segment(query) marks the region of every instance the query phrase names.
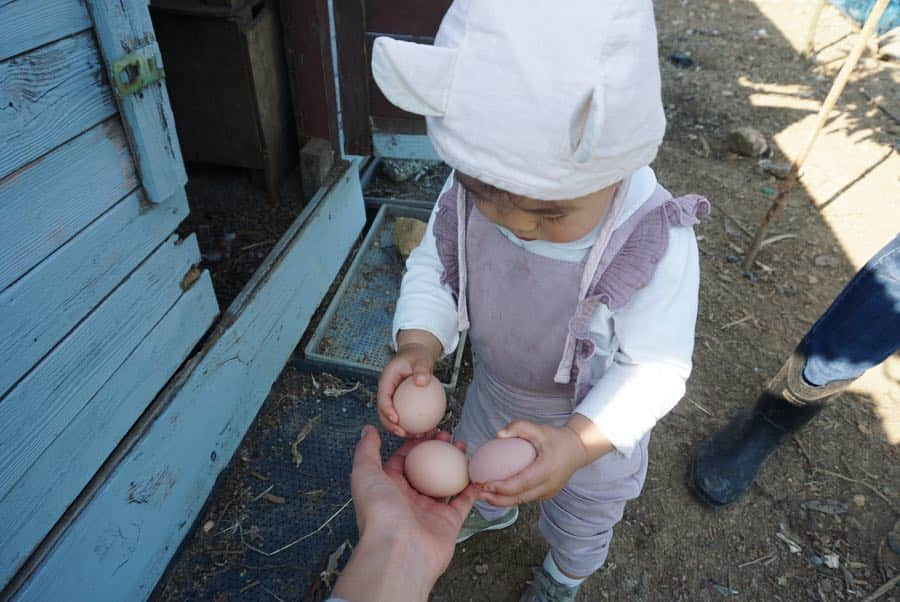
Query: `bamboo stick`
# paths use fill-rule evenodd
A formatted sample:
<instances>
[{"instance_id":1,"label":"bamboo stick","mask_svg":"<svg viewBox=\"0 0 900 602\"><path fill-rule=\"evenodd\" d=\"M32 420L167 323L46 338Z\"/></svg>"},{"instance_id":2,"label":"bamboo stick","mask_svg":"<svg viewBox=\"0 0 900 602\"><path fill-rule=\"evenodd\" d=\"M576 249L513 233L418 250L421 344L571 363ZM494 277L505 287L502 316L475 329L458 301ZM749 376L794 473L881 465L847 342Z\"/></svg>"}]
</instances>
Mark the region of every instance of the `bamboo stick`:
<instances>
[{"instance_id":1,"label":"bamboo stick","mask_svg":"<svg viewBox=\"0 0 900 602\"><path fill-rule=\"evenodd\" d=\"M800 170L810 153L823 127L847 83L850 75L866 47L869 40L890 0L877 0L869 15L854 47L846 59L818 113L815 124L800 154L792 161L790 171L787 177L779 183L779 190L758 229L752 244L745 257L743 264L743 271L750 272L767 229L783 208L787 195L800 179Z\"/></svg>"}]
</instances>

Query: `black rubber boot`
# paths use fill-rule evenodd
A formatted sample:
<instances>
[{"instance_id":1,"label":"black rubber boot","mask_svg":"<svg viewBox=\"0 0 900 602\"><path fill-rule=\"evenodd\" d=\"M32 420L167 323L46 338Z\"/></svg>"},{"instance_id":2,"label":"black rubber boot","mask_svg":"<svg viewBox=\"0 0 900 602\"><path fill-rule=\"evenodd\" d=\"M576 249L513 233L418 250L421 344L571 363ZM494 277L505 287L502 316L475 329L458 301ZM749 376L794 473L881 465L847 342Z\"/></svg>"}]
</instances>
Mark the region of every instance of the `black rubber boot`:
<instances>
[{"instance_id":1,"label":"black rubber boot","mask_svg":"<svg viewBox=\"0 0 900 602\"><path fill-rule=\"evenodd\" d=\"M730 504L739 499L752 484L758 471L775 449L791 434L797 431L819 413L824 406L820 403L795 405L772 393L766 392L759 397L754 408L742 411L723 428L702 442L694 456L690 478L693 491L702 502L710 506L719 507Z\"/></svg>"}]
</instances>

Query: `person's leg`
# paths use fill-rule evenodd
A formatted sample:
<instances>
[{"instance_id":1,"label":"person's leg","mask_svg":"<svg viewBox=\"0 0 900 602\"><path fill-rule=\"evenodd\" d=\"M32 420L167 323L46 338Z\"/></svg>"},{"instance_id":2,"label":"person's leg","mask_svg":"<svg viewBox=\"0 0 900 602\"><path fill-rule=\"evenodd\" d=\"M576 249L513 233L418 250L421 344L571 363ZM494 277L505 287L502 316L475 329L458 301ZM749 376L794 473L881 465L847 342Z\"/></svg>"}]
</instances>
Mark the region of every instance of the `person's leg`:
<instances>
[{"instance_id":1,"label":"person's leg","mask_svg":"<svg viewBox=\"0 0 900 602\"><path fill-rule=\"evenodd\" d=\"M577 471L564 489L553 498L540 503L539 529L551 548L543 566L535 568L535 578L523 596L522 601L543 600L573 600L581 582L603 566L607 557L614 526L621 520L626 503L639 495L646 477L648 435L628 459L614 451L588 466Z\"/></svg>"},{"instance_id":2,"label":"person's leg","mask_svg":"<svg viewBox=\"0 0 900 602\"><path fill-rule=\"evenodd\" d=\"M803 380L814 387L825 387L837 382L848 382L855 379L868 369L882 362L900 347L900 234L882 249L859 271L805 336L797 349L807 358L802 372Z\"/></svg>"},{"instance_id":3,"label":"person's leg","mask_svg":"<svg viewBox=\"0 0 900 602\"><path fill-rule=\"evenodd\" d=\"M469 458L484 442L494 438L497 431L505 426L510 420L496 405L485 390L480 376L477 372L474 380L468 387L460 421L453 433L454 440L465 442ZM519 516L517 508L504 508L493 506L481 500L477 500L457 539L457 544L480 532L506 528L515 522Z\"/></svg>"},{"instance_id":4,"label":"person's leg","mask_svg":"<svg viewBox=\"0 0 900 602\"><path fill-rule=\"evenodd\" d=\"M690 483L700 501L712 506L723 506L738 500L751 485L761 467L774 450L791 434L796 432L818 414L827 398L840 391L867 369L881 362L900 347L900 235L879 252L855 275L807 334L757 400L753 408L741 412L724 427L701 443L693 459Z\"/></svg>"}]
</instances>

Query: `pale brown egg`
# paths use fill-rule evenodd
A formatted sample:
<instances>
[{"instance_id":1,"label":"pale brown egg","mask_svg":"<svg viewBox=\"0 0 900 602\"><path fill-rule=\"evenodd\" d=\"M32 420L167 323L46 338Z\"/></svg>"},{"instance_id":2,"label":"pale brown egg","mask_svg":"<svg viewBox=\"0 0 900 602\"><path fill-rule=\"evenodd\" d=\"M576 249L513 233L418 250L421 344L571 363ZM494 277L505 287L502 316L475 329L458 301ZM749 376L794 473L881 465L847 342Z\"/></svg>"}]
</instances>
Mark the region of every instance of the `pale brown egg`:
<instances>
[{"instance_id":1,"label":"pale brown egg","mask_svg":"<svg viewBox=\"0 0 900 602\"><path fill-rule=\"evenodd\" d=\"M425 495L437 498L442 498L458 494L468 485L467 459L464 453L450 443L434 439L423 442L415 446L406 457L404 471L408 481L416 490Z\"/></svg>"},{"instance_id":2,"label":"pale brown egg","mask_svg":"<svg viewBox=\"0 0 900 602\"><path fill-rule=\"evenodd\" d=\"M472 482L479 484L506 479L520 472L534 461L536 455L536 451L532 444L526 440L519 438L511 438L507 439L495 439L487 441L476 450L469 463L469 476Z\"/></svg>"},{"instance_id":3,"label":"pale brown egg","mask_svg":"<svg viewBox=\"0 0 900 602\"><path fill-rule=\"evenodd\" d=\"M399 425L406 430L409 435L417 435L433 430L445 415L447 403L443 386L435 376L431 378L428 385L422 387L415 384L414 376L411 376L402 381L395 391L393 398L394 407L399 417Z\"/></svg>"}]
</instances>

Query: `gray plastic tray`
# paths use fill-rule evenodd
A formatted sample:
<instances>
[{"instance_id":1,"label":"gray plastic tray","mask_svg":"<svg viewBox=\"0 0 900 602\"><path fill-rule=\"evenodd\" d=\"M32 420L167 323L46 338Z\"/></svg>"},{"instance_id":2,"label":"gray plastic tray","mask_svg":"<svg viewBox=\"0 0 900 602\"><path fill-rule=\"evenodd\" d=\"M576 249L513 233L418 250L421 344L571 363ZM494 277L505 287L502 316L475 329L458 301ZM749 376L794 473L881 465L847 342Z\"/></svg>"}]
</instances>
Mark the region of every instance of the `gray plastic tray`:
<instances>
[{"instance_id":1,"label":"gray plastic tray","mask_svg":"<svg viewBox=\"0 0 900 602\"><path fill-rule=\"evenodd\" d=\"M409 217L428 221L430 210L386 204L381 206L365 238L339 287L304 351L308 361L324 368L330 365L343 372L358 373L377 377L393 355L391 347L391 331L394 310L404 270L403 263L393 241L393 224L397 217ZM465 341L464 335L454 355L440 361L435 368L435 374L448 390L453 391L457 384Z\"/></svg>"}]
</instances>

